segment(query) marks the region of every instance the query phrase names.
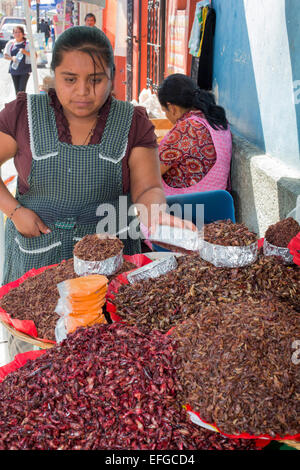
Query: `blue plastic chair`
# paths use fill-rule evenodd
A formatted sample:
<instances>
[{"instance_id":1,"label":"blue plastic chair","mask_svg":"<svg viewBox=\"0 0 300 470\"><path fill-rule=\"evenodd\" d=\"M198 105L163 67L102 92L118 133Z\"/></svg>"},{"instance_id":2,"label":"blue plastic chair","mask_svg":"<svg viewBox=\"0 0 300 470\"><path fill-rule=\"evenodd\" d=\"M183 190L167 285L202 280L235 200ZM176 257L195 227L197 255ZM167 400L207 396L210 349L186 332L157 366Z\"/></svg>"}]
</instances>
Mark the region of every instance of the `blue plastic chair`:
<instances>
[{"instance_id":1,"label":"blue plastic chair","mask_svg":"<svg viewBox=\"0 0 300 470\"><path fill-rule=\"evenodd\" d=\"M219 220L231 219L235 224L235 214L233 198L229 192L224 190L217 190L215 191L201 192L170 196L166 196L167 203L169 207L175 204L179 204L182 208L185 205L192 205L192 217L189 213L184 217L186 218L194 223L196 222L196 208L197 204L204 204L204 223L210 223Z\"/></svg>"},{"instance_id":2,"label":"blue plastic chair","mask_svg":"<svg viewBox=\"0 0 300 470\"><path fill-rule=\"evenodd\" d=\"M224 190L216 190L214 191L191 193L169 196L166 197L167 203L171 210L170 213L191 221L196 225L198 213L197 206L203 204L204 207L203 220L205 224L220 220L224 220L231 219L235 224L235 212L233 199L230 193ZM169 251L162 248L155 244L153 244L153 249L156 251ZM179 211L180 212L176 212L176 206ZM175 210L172 212L172 205Z\"/></svg>"}]
</instances>

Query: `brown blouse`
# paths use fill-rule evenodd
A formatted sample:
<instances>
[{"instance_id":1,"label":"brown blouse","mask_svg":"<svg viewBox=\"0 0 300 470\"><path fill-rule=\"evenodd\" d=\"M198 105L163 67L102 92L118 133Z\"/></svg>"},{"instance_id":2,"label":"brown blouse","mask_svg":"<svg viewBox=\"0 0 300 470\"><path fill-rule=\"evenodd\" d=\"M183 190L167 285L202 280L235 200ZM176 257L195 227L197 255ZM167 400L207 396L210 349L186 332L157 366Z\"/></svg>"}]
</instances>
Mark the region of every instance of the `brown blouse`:
<instances>
[{"instance_id":1,"label":"brown blouse","mask_svg":"<svg viewBox=\"0 0 300 470\"><path fill-rule=\"evenodd\" d=\"M18 189L21 195L25 193L29 190L28 178L31 168L32 157L30 147L30 141L27 108L27 94L24 92L20 92L15 100L5 105L4 109L0 113L0 131L9 135L17 141L18 145L18 150L14 158L14 162L18 175ZM146 109L140 106L136 106L134 112L128 138L128 144L126 154L123 160L123 190L124 194L129 193L130 179L128 161L131 150L135 147L157 148L157 142L152 122L149 120ZM55 90L49 89L50 103L55 112L56 122L59 141L70 144L72 143L68 122L63 112L63 109L56 95ZM99 116L95 130L90 140L89 144L96 144L100 142L110 108L111 98L108 99L99 112Z\"/></svg>"}]
</instances>

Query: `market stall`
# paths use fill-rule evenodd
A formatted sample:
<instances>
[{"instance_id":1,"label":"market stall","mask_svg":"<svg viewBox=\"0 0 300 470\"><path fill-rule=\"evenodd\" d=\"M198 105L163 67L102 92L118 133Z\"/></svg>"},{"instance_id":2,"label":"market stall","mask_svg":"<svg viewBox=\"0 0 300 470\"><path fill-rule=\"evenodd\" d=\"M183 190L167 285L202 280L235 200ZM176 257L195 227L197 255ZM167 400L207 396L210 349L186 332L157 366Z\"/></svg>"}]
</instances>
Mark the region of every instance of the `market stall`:
<instances>
[{"instance_id":1,"label":"market stall","mask_svg":"<svg viewBox=\"0 0 300 470\"><path fill-rule=\"evenodd\" d=\"M122 254L122 241L115 237L87 235L75 245L73 258L57 265L31 271L15 282L3 287L0 293L0 319L10 332L38 346L40 350L16 356L14 361L0 369L0 449L136 449L145 450L184 449L257 450L272 442L286 442L295 449L299 448L299 365L297 341L300 336L300 279L298 261L300 226L296 220L289 218L268 227L264 239L260 239L244 225L225 220L204 225L203 236L178 237L175 232L153 234L154 241L171 250L127 257Z\"/></svg>"}]
</instances>

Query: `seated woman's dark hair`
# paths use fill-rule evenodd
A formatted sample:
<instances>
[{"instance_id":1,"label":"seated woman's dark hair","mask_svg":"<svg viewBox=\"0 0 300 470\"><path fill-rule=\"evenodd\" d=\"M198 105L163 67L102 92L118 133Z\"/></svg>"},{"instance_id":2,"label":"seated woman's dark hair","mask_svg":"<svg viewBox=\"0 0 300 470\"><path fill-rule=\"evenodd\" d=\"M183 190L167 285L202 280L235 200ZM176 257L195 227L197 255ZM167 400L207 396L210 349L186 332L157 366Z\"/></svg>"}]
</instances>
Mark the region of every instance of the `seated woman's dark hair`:
<instances>
[{"instance_id":1,"label":"seated woman's dark hair","mask_svg":"<svg viewBox=\"0 0 300 470\"><path fill-rule=\"evenodd\" d=\"M207 121L215 130L222 129L226 130L228 126L228 122L226 118L226 114L224 109L216 104L214 96L211 92L206 91L199 88L193 79L183 74L172 74L165 79L158 89L158 99L161 105L168 109L168 103L173 104L185 109L197 109L202 111Z\"/></svg>"},{"instance_id":2,"label":"seated woman's dark hair","mask_svg":"<svg viewBox=\"0 0 300 470\"><path fill-rule=\"evenodd\" d=\"M69 28L61 34L55 42L55 43L52 55L51 68L55 72L55 68L61 64L64 52L79 51L89 54L93 61L95 66L97 59L103 67L103 60L106 66L110 68L111 72L111 76L110 79L113 79L115 71L114 56L112 45L106 35L99 29L86 26L76 26Z\"/></svg>"}]
</instances>

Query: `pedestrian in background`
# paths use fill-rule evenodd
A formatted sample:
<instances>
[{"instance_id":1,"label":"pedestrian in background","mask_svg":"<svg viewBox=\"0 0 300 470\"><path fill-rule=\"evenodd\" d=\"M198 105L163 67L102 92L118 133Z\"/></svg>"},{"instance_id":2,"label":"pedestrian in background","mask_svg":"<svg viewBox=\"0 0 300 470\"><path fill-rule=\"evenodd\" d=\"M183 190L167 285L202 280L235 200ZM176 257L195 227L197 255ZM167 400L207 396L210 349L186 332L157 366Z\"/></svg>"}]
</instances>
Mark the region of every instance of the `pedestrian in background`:
<instances>
[{"instance_id":1,"label":"pedestrian in background","mask_svg":"<svg viewBox=\"0 0 300 470\"><path fill-rule=\"evenodd\" d=\"M39 27L38 32L44 33L45 37L45 43L47 49L48 42L50 35L50 28L48 22L43 19L42 19L40 24Z\"/></svg>"},{"instance_id":2,"label":"pedestrian in background","mask_svg":"<svg viewBox=\"0 0 300 470\"><path fill-rule=\"evenodd\" d=\"M85 18L85 26L95 27L96 23L96 18L94 14L92 13L88 13Z\"/></svg>"},{"instance_id":3,"label":"pedestrian in background","mask_svg":"<svg viewBox=\"0 0 300 470\"><path fill-rule=\"evenodd\" d=\"M16 94L21 91L25 91L26 87L31 71L30 57L29 44L25 36L24 28L21 26L16 26L13 30L14 39L10 40L6 45L4 51L4 58L10 61L9 72L11 75L15 89Z\"/></svg>"},{"instance_id":4,"label":"pedestrian in background","mask_svg":"<svg viewBox=\"0 0 300 470\"><path fill-rule=\"evenodd\" d=\"M55 42L55 29L53 24L51 24L51 29L50 27L51 33L52 49L53 50Z\"/></svg>"},{"instance_id":5,"label":"pedestrian in background","mask_svg":"<svg viewBox=\"0 0 300 470\"><path fill-rule=\"evenodd\" d=\"M48 43L51 33L50 27L48 23L48 21L46 21L45 24L46 25L45 32L45 42L46 48L48 47Z\"/></svg>"}]
</instances>

